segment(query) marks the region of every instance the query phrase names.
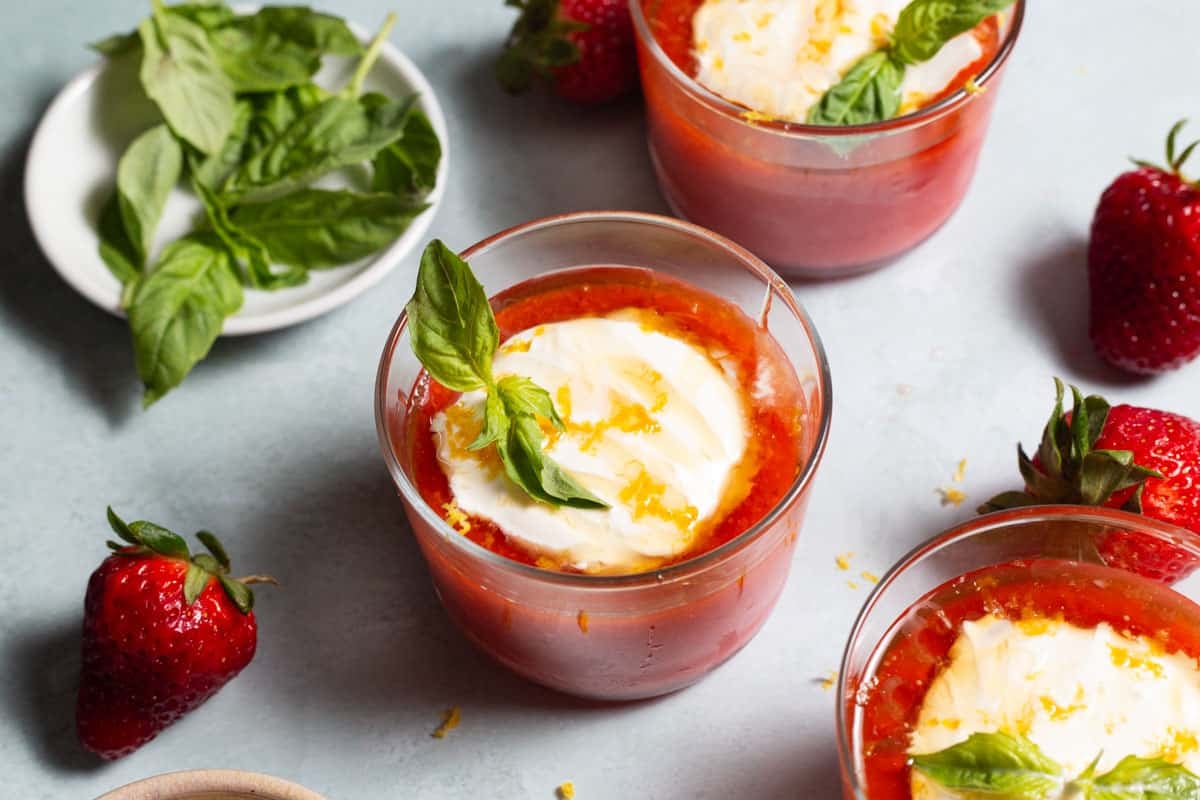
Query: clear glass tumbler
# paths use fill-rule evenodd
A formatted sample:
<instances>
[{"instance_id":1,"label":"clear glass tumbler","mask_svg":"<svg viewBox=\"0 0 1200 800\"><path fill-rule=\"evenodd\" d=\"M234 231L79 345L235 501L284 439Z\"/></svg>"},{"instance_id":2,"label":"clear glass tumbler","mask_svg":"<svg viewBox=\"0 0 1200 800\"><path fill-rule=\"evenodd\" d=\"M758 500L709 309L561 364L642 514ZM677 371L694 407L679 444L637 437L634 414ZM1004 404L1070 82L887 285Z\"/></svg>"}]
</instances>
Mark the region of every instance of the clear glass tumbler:
<instances>
[{"instance_id":1,"label":"clear glass tumbler","mask_svg":"<svg viewBox=\"0 0 1200 800\"><path fill-rule=\"evenodd\" d=\"M933 538L901 559L881 580L866 601L851 631L841 664L837 689L837 736L845 800L870 800L873 796L867 783L862 735L866 689L872 686L879 660L899 634L899 625L930 593L953 579L985 568L1023 559L1051 559L1078 564L1104 566L1104 539L1113 536L1138 536L1177 548L1185 558L1200 560L1200 534L1124 511L1065 505L1061 506L1034 506L988 514L971 520ZM1191 600L1200 599L1200 576L1194 576L1170 587ZM1130 586L1147 585L1161 593L1163 585L1131 574L1126 581ZM1061 568L1047 568L1047 574L1061 574ZM921 613L937 614L936 607Z\"/></svg>"},{"instance_id":2,"label":"clear glass tumbler","mask_svg":"<svg viewBox=\"0 0 1200 800\"><path fill-rule=\"evenodd\" d=\"M1020 0L1002 16L1002 40L995 57L976 79L973 91L962 90L913 113L880 123L834 127L751 119L744 108L714 94L681 69L659 45L645 7L655 0L629 0L637 38L650 153L661 189L675 213L743 244L787 277L836 278L880 267L924 240L944 223L960 203L973 176L1007 60L1019 35L1026 1Z\"/></svg>"},{"instance_id":3,"label":"clear glass tumbler","mask_svg":"<svg viewBox=\"0 0 1200 800\"><path fill-rule=\"evenodd\" d=\"M761 627L776 602L788 573L812 482L824 448L830 421L830 374L817 332L785 283L748 251L699 227L667 217L629 212L585 212L532 221L484 240L462 253L491 294L550 272L590 266L632 266L652 269L687 281L739 305L751 318L762 319L794 366L806 396L803 455L791 485L774 509L740 536L693 559L652 572L623 576L599 576L542 570L504 558L460 535L426 504L415 485L405 434L409 394L422 370L408 343L405 314L399 317L383 351L376 386L377 427L383 454L442 602L451 618L471 640L501 663L530 680L570 694L605 700L630 700L663 694L689 685L736 653Z\"/></svg>"}]
</instances>

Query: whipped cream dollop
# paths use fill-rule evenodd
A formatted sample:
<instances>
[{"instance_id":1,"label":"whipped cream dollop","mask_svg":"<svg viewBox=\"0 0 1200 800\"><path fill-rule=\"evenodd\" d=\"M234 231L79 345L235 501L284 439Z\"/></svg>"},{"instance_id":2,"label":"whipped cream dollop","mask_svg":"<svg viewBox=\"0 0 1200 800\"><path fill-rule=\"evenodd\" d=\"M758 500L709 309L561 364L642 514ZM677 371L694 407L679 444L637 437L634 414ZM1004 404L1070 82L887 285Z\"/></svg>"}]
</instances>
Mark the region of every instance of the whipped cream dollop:
<instances>
[{"instance_id":1,"label":"whipped cream dollop","mask_svg":"<svg viewBox=\"0 0 1200 800\"><path fill-rule=\"evenodd\" d=\"M511 337L497 352L493 369L497 378L510 375L526 376L548 391L567 430L559 432L546 425L546 453L610 507L599 511L557 507L534 501L507 478L493 448L466 450L481 428L485 394L480 391L467 393L431 420L440 464L447 477L459 512L492 521L511 539L531 552L563 566L591 572L628 572L650 567L686 552L714 519L741 500L748 481L738 478L748 443L747 408L737 380L715 357L688 341L658 329L652 312L628 310L602 317L588 317L538 326Z\"/></svg>"},{"instance_id":2,"label":"whipped cream dollop","mask_svg":"<svg viewBox=\"0 0 1200 800\"><path fill-rule=\"evenodd\" d=\"M1200 670L1194 660L1182 654L1169 654L1154 640L1120 634L1107 624L1085 629L1060 620L1037 618L1015 622L992 615L965 624L950 652L950 660L927 691L911 740L910 753L932 753L961 742L974 733L1002 731L1026 737L1064 767L1067 778L1079 776L1098 755L1097 775L1110 769L1125 756L1165 759L1200 774ZM911 785L914 800L958 798L914 771Z\"/></svg>"},{"instance_id":3,"label":"whipped cream dollop","mask_svg":"<svg viewBox=\"0 0 1200 800\"><path fill-rule=\"evenodd\" d=\"M885 46L901 11L911 0L706 0L693 16L693 49L698 66L697 81L716 93L773 119L803 123L810 109L859 59ZM983 55L982 46L970 31L948 41L932 60L907 67L902 87L901 114L917 109L948 87L959 73Z\"/></svg>"}]
</instances>

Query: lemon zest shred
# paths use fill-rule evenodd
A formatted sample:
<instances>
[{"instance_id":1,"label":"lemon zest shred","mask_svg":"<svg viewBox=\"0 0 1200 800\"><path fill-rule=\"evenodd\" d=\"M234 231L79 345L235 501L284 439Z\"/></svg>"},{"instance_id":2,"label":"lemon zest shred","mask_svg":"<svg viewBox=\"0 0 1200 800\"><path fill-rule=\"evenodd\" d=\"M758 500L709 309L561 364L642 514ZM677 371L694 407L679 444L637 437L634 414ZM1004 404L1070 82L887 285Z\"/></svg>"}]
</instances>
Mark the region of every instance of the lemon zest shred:
<instances>
[{"instance_id":1,"label":"lemon zest shred","mask_svg":"<svg viewBox=\"0 0 1200 800\"><path fill-rule=\"evenodd\" d=\"M445 738L448 732L458 727L461 720L461 710L457 705L448 709L444 712L443 721L430 735L434 738L441 739Z\"/></svg>"},{"instance_id":2,"label":"lemon zest shred","mask_svg":"<svg viewBox=\"0 0 1200 800\"><path fill-rule=\"evenodd\" d=\"M961 506L968 496L960 489L953 487L941 487L936 490L941 498L941 506L948 506L952 505L956 507Z\"/></svg>"},{"instance_id":3,"label":"lemon zest shred","mask_svg":"<svg viewBox=\"0 0 1200 800\"><path fill-rule=\"evenodd\" d=\"M987 91L987 87L977 83L976 76L972 76L964 82L963 88L966 93L970 95L982 95Z\"/></svg>"}]
</instances>

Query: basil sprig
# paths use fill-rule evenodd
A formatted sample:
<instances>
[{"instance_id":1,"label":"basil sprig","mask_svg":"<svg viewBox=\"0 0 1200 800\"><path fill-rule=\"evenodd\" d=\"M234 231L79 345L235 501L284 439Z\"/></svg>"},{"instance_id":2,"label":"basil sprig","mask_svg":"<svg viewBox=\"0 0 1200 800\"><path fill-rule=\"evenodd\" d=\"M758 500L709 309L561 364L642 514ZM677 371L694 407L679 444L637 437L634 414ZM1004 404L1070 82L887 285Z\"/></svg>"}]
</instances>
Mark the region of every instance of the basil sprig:
<instances>
[{"instance_id":1,"label":"basil sprig","mask_svg":"<svg viewBox=\"0 0 1200 800\"><path fill-rule=\"evenodd\" d=\"M807 123L817 125L857 125L883 121L894 117L899 111L906 67L932 59L948 41L972 29L984 20L1010 6L1014 0L914 0L902 10L887 46L866 56L854 65L808 112Z\"/></svg>"},{"instance_id":2,"label":"basil sprig","mask_svg":"<svg viewBox=\"0 0 1200 800\"><path fill-rule=\"evenodd\" d=\"M1097 777L1094 773L1099 757L1077 778L1068 780L1059 764L1044 754L1037 745L1024 737L996 732L974 734L964 741L936 753L913 756L910 760L912 768L946 789L966 794L981 793L988 796L1013 800L1046 800L1066 796L1087 800L1200 800L1200 778L1182 766L1159 759L1150 759L1127 756L1107 772Z\"/></svg>"},{"instance_id":3,"label":"basil sprig","mask_svg":"<svg viewBox=\"0 0 1200 800\"><path fill-rule=\"evenodd\" d=\"M242 287L275 291L307 282L310 271L338 266L371 255L395 240L427 206L425 198L436 182L442 147L428 118L415 106L415 95L396 100L361 88L395 20L392 15L365 50L343 20L302 7L267 7L242 16L220 2L171 5L152 0L152 14L133 32L112 36L92 46L109 58L139 58L141 89L162 115L161 121L133 141L119 160L115 191L101 211L98 223L100 257L123 286L122 303L129 316L135 356L147 406L178 385L219 336L225 319L242 305ZM181 181L192 188L204 207L206 223L151 258L155 235L168 195ZM352 78L340 92L328 91L310 81L325 55L360 56ZM311 184L335 169L371 165L367 191L315 189Z\"/></svg>"},{"instance_id":4,"label":"basil sprig","mask_svg":"<svg viewBox=\"0 0 1200 800\"><path fill-rule=\"evenodd\" d=\"M550 505L595 510L609 507L545 454L543 447L544 435L538 418L544 418L560 430L564 427L548 393L528 378L516 376L494 377L492 369L494 355L499 343L499 332L487 295L468 265L440 240L432 240L422 254L414 296L407 305L412 350L432 378L447 388L461 392L485 390L484 419L480 435L468 446L471 451L494 445L509 479L534 499Z\"/></svg>"}]
</instances>

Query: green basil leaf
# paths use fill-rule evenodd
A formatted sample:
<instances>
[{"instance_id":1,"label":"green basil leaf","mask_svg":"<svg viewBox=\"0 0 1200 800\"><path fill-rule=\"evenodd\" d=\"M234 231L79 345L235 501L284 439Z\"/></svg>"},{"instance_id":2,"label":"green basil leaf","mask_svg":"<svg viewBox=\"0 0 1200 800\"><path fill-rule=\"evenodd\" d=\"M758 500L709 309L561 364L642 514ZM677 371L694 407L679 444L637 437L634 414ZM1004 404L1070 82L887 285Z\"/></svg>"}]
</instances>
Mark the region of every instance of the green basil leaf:
<instances>
[{"instance_id":1,"label":"green basil leaf","mask_svg":"<svg viewBox=\"0 0 1200 800\"><path fill-rule=\"evenodd\" d=\"M332 170L369 161L382 149L403 136L406 119L414 101L412 97L403 101L367 109L355 99L334 95L297 118L280 136L249 158L226 184L225 194L242 202L257 202L279 196L306 185Z\"/></svg>"},{"instance_id":2,"label":"green basil leaf","mask_svg":"<svg viewBox=\"0 0 1200 800\"><path fill-rule=\"evenodd\" d=\"M187 559L190 554L185 540L177 534L156 524L142 520L129 523L128 528L137 542L156 553L170 558Z\"/></svg>"},{"instance_id":3,"label":"green basil leaf","mask_svg":"<svg viewBox=\"0 0 1200 800\"><path fill-rule=\"evenodd\" d=\"M807 121L814 125L859 125L890 119L899 111L901 99L900 89L904 76L904 67L889 57L888 51L877 51L862 58L844 75L840 82L829 89L809 111Z\"/></svg>"},{"instance_id":4,"label":"green basil leaf","mask_svg":"<svg viewBox=\"0 0 1200 800\"><path fill-rule=\"evenodd\" d=\"M507 475L533 498L551 505L588 509L603 509L609 506L585 488L553 460L546 456L542 448L544 436L536 419L528 415L513 416L510 409L510 425L507 439L498 446Z\"/></svg>"},{"instance_id":5,"label":"green basil leaf","mask_svg":"<svg viewBox=\"0 0 1200 800\"><path fill-rule=\"evenodd\" d=\"M269 31L283 40L307 49L319 55L324 54L355 56L364 52L361 43L349 28L343 19L332 15L316 12L306 7L294 6L266 6L252 16L240 18L237 23L239 27L256 32L262 30Z\"/></svg>"},{"instance_id":6,"label":"green basil leaf","mask_svg":"<svg viewBox=\"0 0 1200 800\"><path fill-rule=\"evenodd\" d=\"M402 137L379 152L373 161L372 189L410 197L417 197L433 189L436 183L437 173L442 154L441 144L427 116L418 109L414 109L405 121Z\"/></svg>"},{"instance_id":7,"label":"green basil leaf","mask_svg":"<svg viewBox=\"0 0 1200 800\"><path fill-rule=\"evenodd\" d=\"M301 285L307 281L307 273L304 269L293 267L279 271L272 270L270 255L265 245L254 236L243 229L231 219L229 210L221 199L203 184L193 181L193 187L202 202L208 219L214 231L231 253L247 284L255 288L273 290Z\"/></svg>"},{"instance_id":8,"label":"green basil leaf","mask_svg":"<svg viewBox=\"0 0 1200 800\"><path fill-rule=\"evenodd\" d=\"M142 23L138 30L143 49L140 78L147 95L156 103L173 132L206 155L217 152L229 135L234 123L235 99L232 84L218 64L204 28L178 14L167 12L158 6L153 15Z\"/></svg>"},{"instance_id":9,"label":"green basil leaf","mask_svg":"<svg viewBox=\"0 0 1200 800\"><path fill-rule=\"evenodd\" d=\"M328 98L330 94L318 86L310 83L292 87L283 92L251 95L254 112L250 122L247 142L243 154L242 162L249 161L254 155L264 150L277 140L296 120Z\"/></svg>"},{"instance_id":10,"label":"green basil leaf","mask_svg":"<svg viewBox=\"0 0 1200 800\"><path fill-rule=\"evenodd\" d=\"M182 17L210 31L235 19L235 14L230 8L222 3L194 3L170 6L164 9L166 13ZM138 30L113 35L89 44L89 48L110 58L132 52L141 48L141 41Z\"/></svg>"},{"instance_id":11,"label":"green basil leaf","mask_svg":"<svg viewBox=\"0 0 1200 800\"><path fill-rule=\"evenodd\" d=\"M158 125L142 134L129 145L119 162L117 173L118 200L123 224L138 257L138 265L142 266L153 245L155 232L168 196L179 180L183 164L183 153L179 144L166 125Z\"/></svg>"},{"instance_id":12,"label":"green basil leaf","mask_svg":"<svg viewBox=\"0 0 1200 800\"><path fill-rule=\"evenodd\" d=\"M489 390L486 397L484 409L484 424L478 436L468 446L468 450L479 450L489 445L499 443L507 438L509 427L509 419L503 402L498 392Z\"/></svg>"},{"instance_id":13,"label":"green basil leaf","mask_svg":"<svg viewBox=\"0 0 1200 800\"><path fill-rule=\"evenodd\" d=\"M329 268L365 257L393 242L424 208L390 194L361 194L349 191L334 191L315 189L303 189L269 201L238 206L230 215L233 223L265 246L273 262L308 269Z\"/></svg>"},{"instance_id":14,"label":"green basil leaf","mask_svg":"<svg viewBox=\"0 0 1200 800\"><path fill-rule=\"evenodd\" d=\"M180 16L208 31L213 31L224 25L229 24L237 18L233 10L223 3L198 2L173 5L166 8L167 13Z\"/></svg>"},{"instance_id":15,"label":"green basil leaf","mask_svg":"<svg viewBox=\"0 0 1200 800\"><path fill-rule=\"evenodd\" d=\"M283 90L291 86L308 82L320 67L320 53L286 40L270 29L264 27L226 26L209 35L218 62L238 92L263 92Z\"/></svg>"},{"instance_id":16,"label":"green basil leaf","mask_svg":"<svg viewBox=\"0 0 1200 800\"><path fill-rule=\"evenodd\" d=\"M141 46L139 34L135 31L122 34L114 34L100 40L91 43L87 46L96 52L109 58L113 58L137 50Z\"/></svg>"},{"instance_id":17,"label":"green basil leaf","mask_svg":"<svg viewBox=\"0 0 1200 800\"><path fill-rule=\"evenodd\" d=\"M913 768L947 789L991 793L1013 800L1043 800L1061 789L1063 782L1062 767L1044 754L1035 744L1024 738L998 732L973 734L967 740L939 752L912 756L911 763Z\"/></svg>"},{"instance_id":18,"label":"green basil leaf","mask_svg":"<svg viewBox=\"0 0 1200 800\"><path fill-rule=\"evenodd\" d=\"M972 29L988 17L1003 10L1012 4L1013 0L912 0L901 12L892 35L891 52L896 62L902 65L916 64L932 59L949 40Z\"/></svg>"},{"instance_id":19,"label":"green basil leaf","mask_svg":"<svg viewBox=\"0 0 1200 800\"><path fill-rule=\"evenodd\" d=\"M185 577L184 586L185 605L191 605L197 600L213 575L197 564L189 564Z\"/></svg>"},{"instance_id":20,"label":"green basil leaf","mask_svg":"<svg viewBox=\"0 0 1200 800\"><path fill-rule=\"evenodd\" d=\"M1200 778L1182 766L1157 759L1146 759L1129 756L1120 761L1111 771L1092 780L1086 797L1090 800L1200 800Z\"/></svg>"},{"instance_id":21,"label":"green basil leaf","mask_svg":"<svg viewBox=\"0 0 1200 800\"><path fill-rule=\"evenodd\" d=\"M501 378L497 383L497 391L510 416L521 415L545 417L560 431L566 427L559 416L547 391L528 378L512 375Z\"/></svg>"},{"instance_id":22,"label":"green basil leaf","mask_svg":"<svg viewBox=\"0 0 1200 800\"><path fill-rule=\"evenodd\" d=\"M219 151L211 156L189 159L189 168L192 178L211 190L218 192L227 179L242 163L251 144L251 123L254 118L255 113L253 104L245 100L240 100L236 103L233 129Z\"/></svg>"},{"instance_id":23,"label":"green basil leaf","mask_svg":"<svg viewBox=\"0 0 1200 800\"><path fill-rule=\"evenodd\" d=\"M216 237L210 234L192 234L173 243L167 247L154 270L140 284L128 312L138 370L145 386L144 403L148 406L179 384L195 364L205 356L220 332L225 318L241 307L243 296L229 254Z\"/></svg>"},{"instance_id":24,"label":"green basil leaf","mask_svg":"<svg viewBox=\"0 0 1200 800\"><path fill-rule=\"evenodd\" d=\"M466 263L439 240L433 240L422 253L415 292L407 307L411 346L415 354L432 377L444 386L456 391L469 391L485 387L492 382L492 363L499 336L497 325L485 292Z\"/></svg>"},{"instance_id":25,"label":"green basil leaf","mask_svg":"<svg viewBox=\"0 0 1200 800\"><path fill-rule=\"evenodd\" d=\"M130 239L122 216L118 193L114 190L101 210L98 222L99 246L99 254L113 275L124 285L129 285L140 277L143 266L143 259L139 250Z\"/></svg>"}]
</instances>

